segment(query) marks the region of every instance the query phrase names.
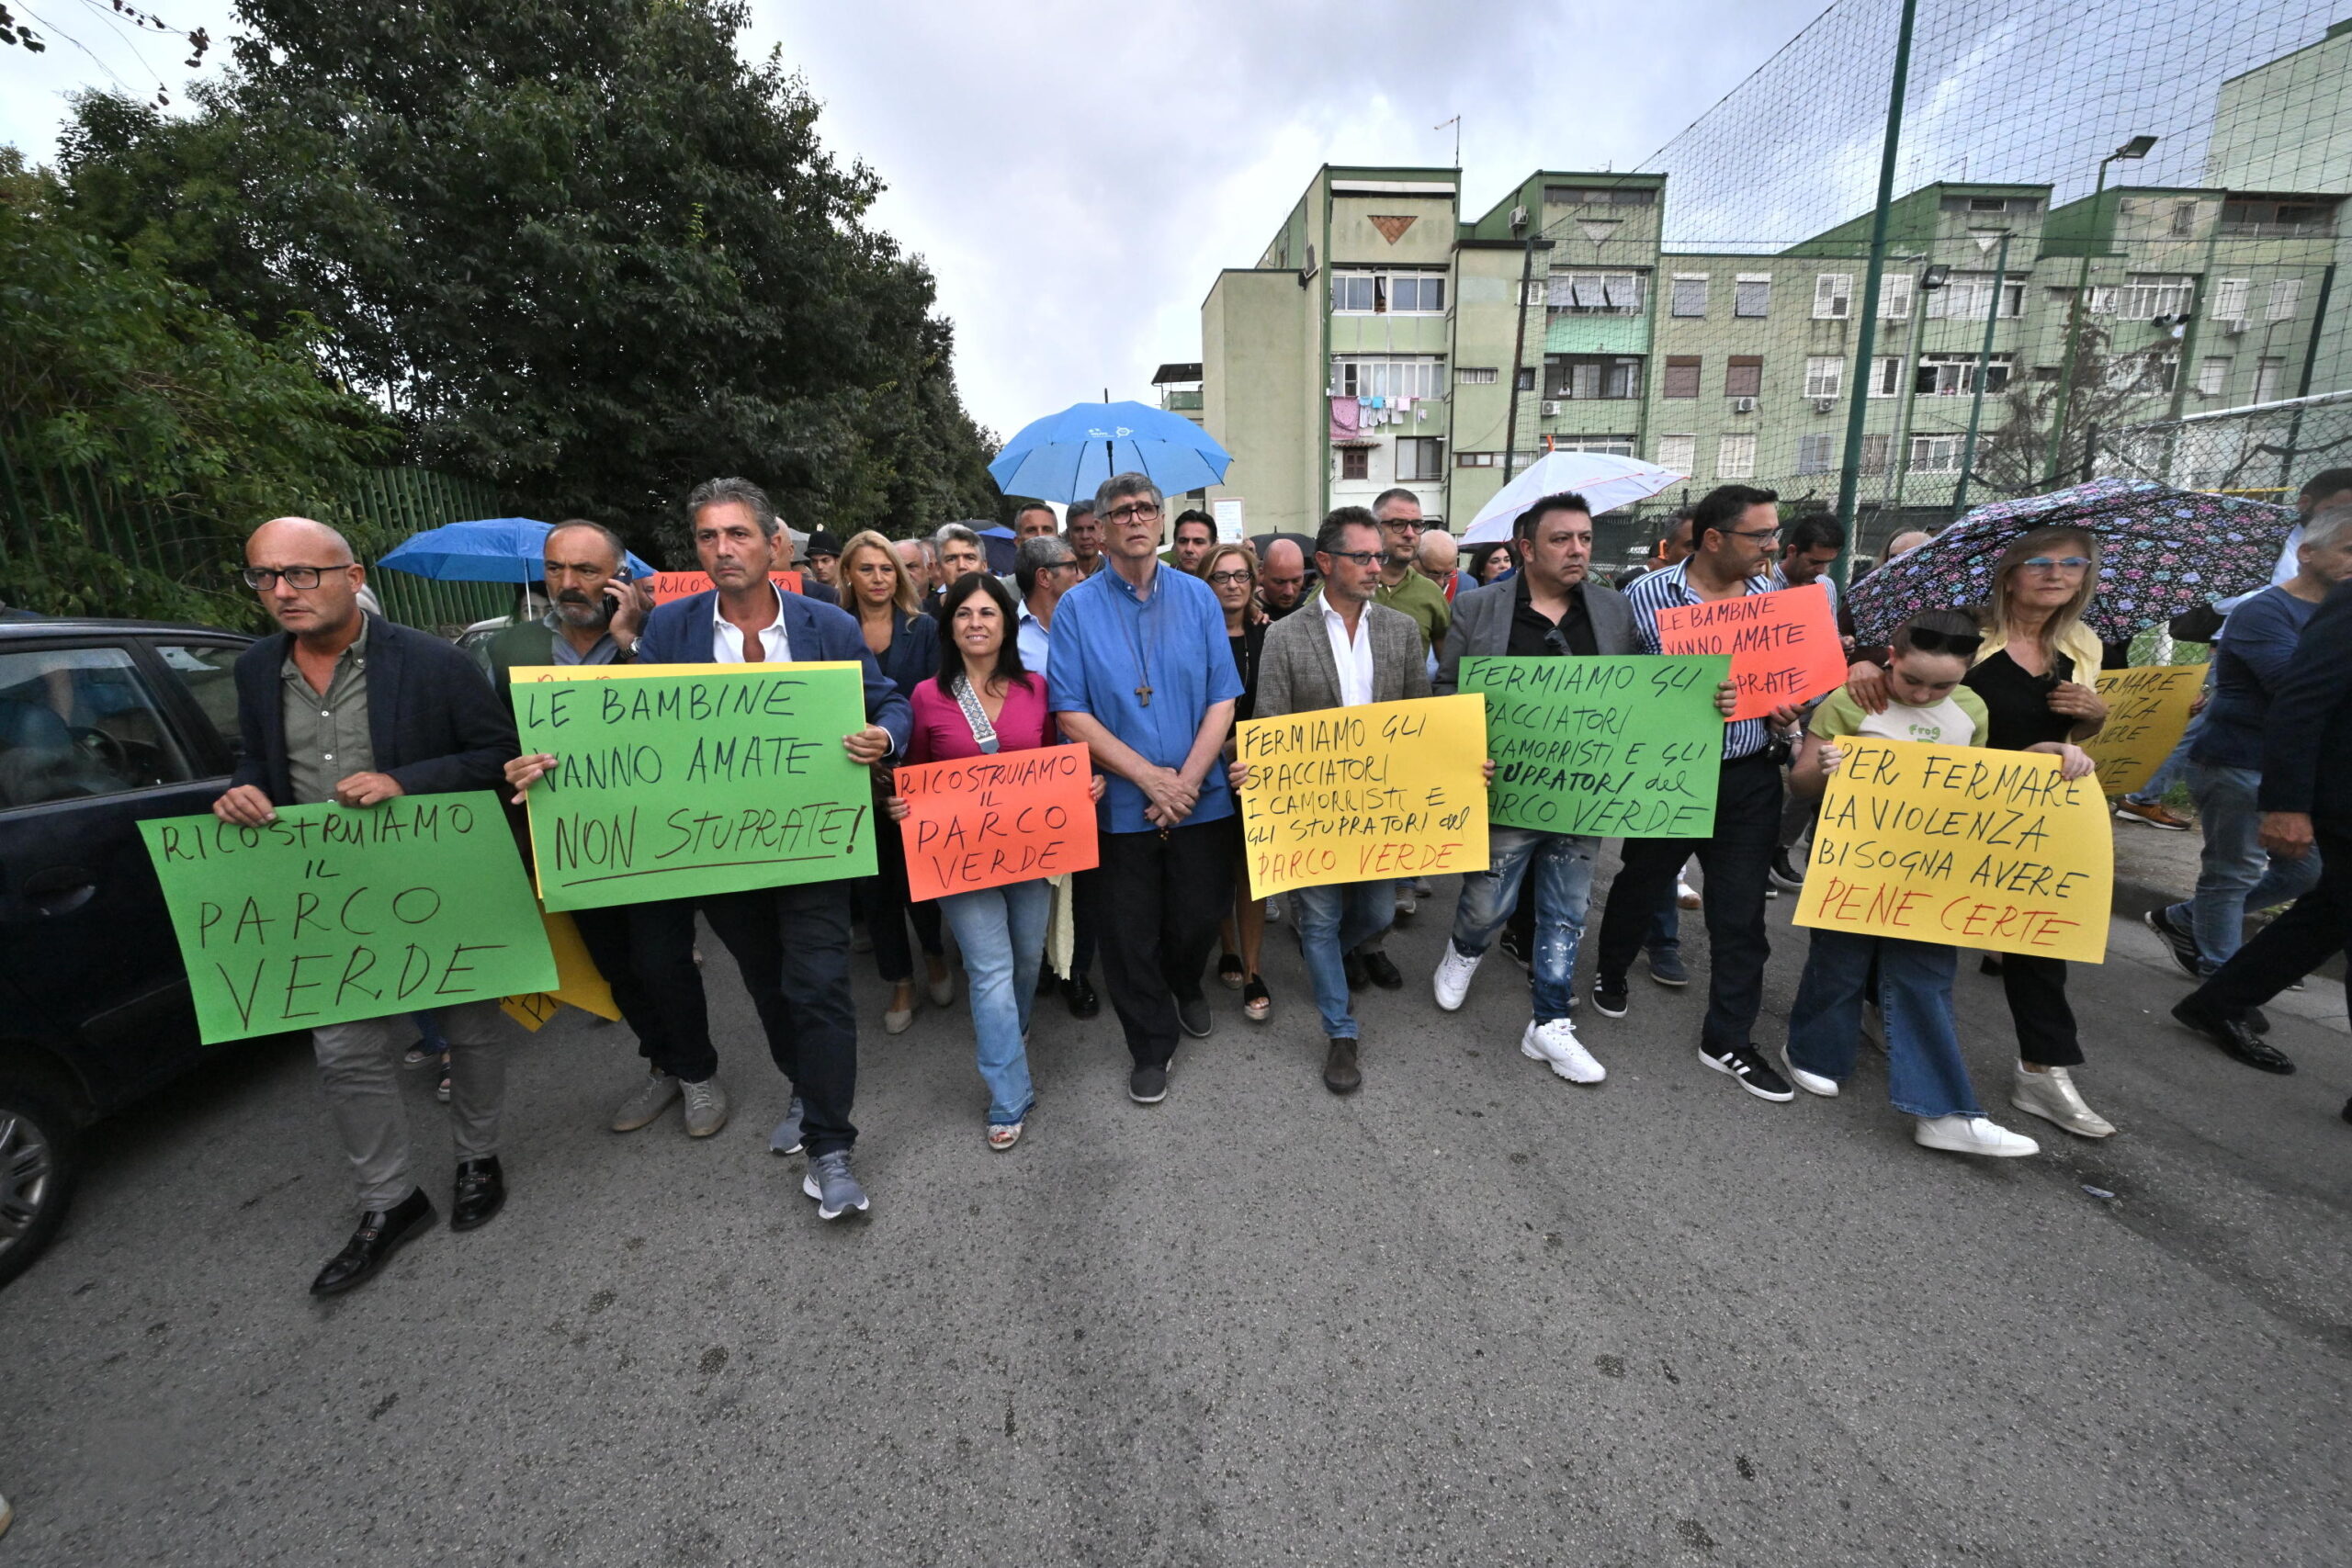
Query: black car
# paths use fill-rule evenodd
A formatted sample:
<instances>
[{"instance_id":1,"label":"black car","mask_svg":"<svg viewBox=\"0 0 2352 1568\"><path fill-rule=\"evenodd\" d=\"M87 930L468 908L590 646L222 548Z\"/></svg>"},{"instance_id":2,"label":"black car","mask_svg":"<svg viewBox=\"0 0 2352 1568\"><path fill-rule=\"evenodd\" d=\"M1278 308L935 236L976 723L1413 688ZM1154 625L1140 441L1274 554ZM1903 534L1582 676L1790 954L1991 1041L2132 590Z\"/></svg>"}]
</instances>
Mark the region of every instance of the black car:
<instances>
[{"instance_id":1,"label":"black car","mask_svg":"<svg viewBox=\"0 0 2352 1568\"><path fill-rule=\"evenodd\" d=\"M205 1058L176 942L136 822L205 812L226 786L238 747L232 663L253 638L206 627L118 620L61 619L0 612L0 1284L20 1273L59 1228L75 1180L78 1134L88 1124L184 1073Z\"/></svg>"}]
</instances>

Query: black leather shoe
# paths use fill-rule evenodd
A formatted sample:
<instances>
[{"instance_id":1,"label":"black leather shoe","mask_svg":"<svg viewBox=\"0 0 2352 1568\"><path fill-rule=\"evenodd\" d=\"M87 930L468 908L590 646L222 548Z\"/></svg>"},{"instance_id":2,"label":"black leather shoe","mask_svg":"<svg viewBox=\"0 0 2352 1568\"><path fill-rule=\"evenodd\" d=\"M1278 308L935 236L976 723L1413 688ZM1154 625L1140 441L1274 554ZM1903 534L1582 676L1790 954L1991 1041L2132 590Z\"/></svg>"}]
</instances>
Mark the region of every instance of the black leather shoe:
<instances>
[{"instance_id":1,"label":"black leather shoe","mask_svg":"<svg viewBox=\"0 0 2352 1568\"><path fill-rule=\"evenodd\" d=\"M1323 1079L1327 1088L1335 1094L1345 1095L1356 1091L1362 1084L1358 1043L1355 1039L1329 1038Z\"/></svg>"},{"instance_id":2,"label":"black leather shoe","mask_svg":"<svg viewBox=\"0 0 2352 1568\"><path fill-rule=\"evenodd\" d=\"M390 1210L366 1213L350 1240L315 1278L310 1290L314 1296L331 1296L351 1290L375 1275L397 1247L431 1226L438 1215L421 1189Z\"/></svg>"},{"instance_id":3,"label":"black leather shoe","mask_svg":"<svg viewBox=\"0 0 2352 1568\"><path fill-rule=\"evenodd\" d=\"M1088 1020L1098 1016L1101 1010L1100 1000L1087 976L1080 975L1064 982L1061 989L1073 1018Z\"/></svg>"},{"instance_id":4,"label":"black leather shoe","mask_svg":"<svg viewBox=\"0 0 2352 1568\"><path fill-rule=\"evenodd\" d=\"M2293 1061L2261 1039L2248 1025L2243 1015L2226 1016L2197 1004L2193 996L2176 1005L2172 1011L2177 1021L2215 1041L2230 1056L2260 1070L2284 1076L2297 1071Z\"/></svg>"},{"instance_id":5,"label":"black leather shoe","mask_svg":"<svg viewBox=\"0 0 2352 1568\"><path fill-rule=\"evenodd\" d=\"M2249 1006L2242 1015L2246 1024L2256 1034L2266 1035L2271 1032L2271 1022L2267 1014L2260 1007Z\"/></svg>"},{"instance_id":6,"label":"black leather shoe","mask_svg":"<svg viewBox=\"0 0 2352 1568\"><path fill-rule=\"evenodd\" d=\"M1357 956L1364 976L1374 985L1380 988L1393 991L1401 989L1404 985L1404 976L1385 953L1375 950L1361 952Z\"/></svg>"},{"instance_id":7,"label":"black leather shoe","mask_svg":"<svg viewBox=\"0 0 2352 1568\"><path fill-rule=\"evenodd\" d=\"M460 1232L481 1227L498 1213L506 1198L500 1162L495 1156L460 1162L457 1168L450 1229Z\"/></svg>"},{"instance_id":8,"label":"black leather shoe","mask_svg":"<svg viewBox=\"0 0 2352 1568\"><path fill-rule=\"evenodd\" d=\"M1369 982L1362 956L1354 952L1343 953L1343 972L1345 983L1351 992L1364 989Z\"/></svg>"}]
</instances>

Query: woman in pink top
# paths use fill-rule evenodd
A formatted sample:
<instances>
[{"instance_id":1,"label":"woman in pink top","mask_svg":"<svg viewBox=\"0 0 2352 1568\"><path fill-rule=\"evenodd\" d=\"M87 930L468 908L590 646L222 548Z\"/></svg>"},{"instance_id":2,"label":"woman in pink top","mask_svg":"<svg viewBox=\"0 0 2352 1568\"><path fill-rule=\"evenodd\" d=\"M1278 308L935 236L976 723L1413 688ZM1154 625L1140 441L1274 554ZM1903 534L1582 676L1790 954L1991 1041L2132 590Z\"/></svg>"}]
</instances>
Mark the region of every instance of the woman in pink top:
<instances>
[{"instance_id":1,"label":"woman in pink top","mask_svg":"<svg viewBox=\"0 0 2352 1568\"><path fill-rule=\"evenodd\" d=\"M1010 592L993 575L967 573L947 589L937 614L945 630L937 677L919 682L910 695L913 720L905 761L915 764L1040 748L1056 742L1043 677L1023 671L1014 634L1015 608ZM1024 1048L1052 902L1052 886L1042 879L944 896L938 900L964 957L979 1071L990 1093L986 1139L992 1149L1008 1150L1018 1141L1035 1098ZM886 804L894 821L908 816L907 803L894 794ZM1091 789L1099 800L1103 782L1097 773Z\"/></svg>"}]
</instances>

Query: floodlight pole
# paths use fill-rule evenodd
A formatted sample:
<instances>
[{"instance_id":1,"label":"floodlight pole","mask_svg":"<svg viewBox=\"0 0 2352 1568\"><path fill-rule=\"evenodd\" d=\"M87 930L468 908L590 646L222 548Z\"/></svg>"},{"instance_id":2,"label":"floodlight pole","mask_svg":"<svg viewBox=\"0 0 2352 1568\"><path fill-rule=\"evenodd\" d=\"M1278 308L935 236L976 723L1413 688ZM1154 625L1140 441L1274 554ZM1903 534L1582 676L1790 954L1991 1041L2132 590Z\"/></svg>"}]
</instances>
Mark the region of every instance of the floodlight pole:
<instances>
[{"instance_id":1,"label":"floodlight pole","mask_svg":"<svg viewBox=\"0 0 2352 1568\"><path fill-rule=\"evenodd\" d=\"M2068 316L2067 334L2052 419L2052 430L2045 465L2045 483L2054 488L2058 482L2064 439L2081 331L2081 322L2095 235L2085 234L2076 286ZM2099 163L2088 222L2095 227L2099 221L2099 200L2109 164L2120 159L2143 159L2157 139L2153 136L2134 136Z\"/></svg>"},{"instance_id":2,"label":"floodlight pole","mask_svg":"<svg viewBox=\"0 0 2352 1568\"><path fill-rule=\"evenodd\" d=\"M1973 460L1978 436L1989 368L2006 275L2007 261L2013 234L2006 230L2000 237L1991 305L1988 309L1981 350L1976 367L1975 383L1967 429L1961 457L1961 469L1952 502L1955 520L1965 512L1972 474Z\"/></svg>"},{"instance_id":3,"label":"floodlight pole","mask_svg":"<svg viewBox=\"0 0 2352 1568\"><path fill-rule=\"evenodd\" d=\"M1839 485L1838 518L1844 539L1831 570L1840 583L1849 580L1854 539L1860 459L1866 421L1868 377L1875 342L1875 328L1887 247L1887 235L1917 0L1903 0L1883 140L1876 205L1872 219L1870 254L1861 306L1862 318L1857 336L1856 355Z\"/></svg>"},{"instance_id":4,"label":"floodlight pole","mask_svg":"<svg viewBox=\"0 0 2352 1568\"><path fill-rule=\"evenodd\" d=\"M1525 227L1522 271L1518 299L1517 323L1508 401L1505 460L1502 484L1507 487L1512 479L1516 448L1517 417L1528 305L1527 295L1532 284L1532 265L1536 230L1532 214Z\"/></svg>"}]
</instances>

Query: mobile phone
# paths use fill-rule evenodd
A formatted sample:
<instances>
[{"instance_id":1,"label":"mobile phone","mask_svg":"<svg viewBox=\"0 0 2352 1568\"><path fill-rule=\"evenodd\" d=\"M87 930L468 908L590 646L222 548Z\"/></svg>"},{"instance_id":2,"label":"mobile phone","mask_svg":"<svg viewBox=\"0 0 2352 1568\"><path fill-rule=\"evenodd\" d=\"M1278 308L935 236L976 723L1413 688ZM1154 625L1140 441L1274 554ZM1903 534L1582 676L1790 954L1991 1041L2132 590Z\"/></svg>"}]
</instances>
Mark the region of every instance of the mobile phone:
<instances>
[{"instance_id":1,"label":"mobile phone","mask_svg":"<svg viewBox=\"0 0 2352 1568\"><path fill-rule=\"evenodd\" d=\"M600 615L597 623L599 626L608 629L617 610L617 602L612 595L600 593ZM632 581L632 575L628 566L624 563L609 581L625 584Z\"/></svg>"}]
</instances>

